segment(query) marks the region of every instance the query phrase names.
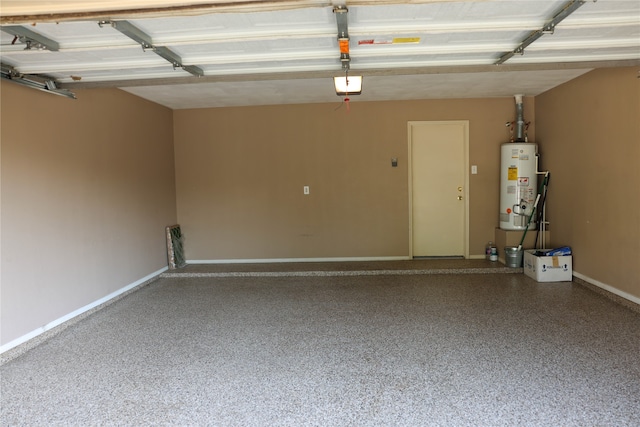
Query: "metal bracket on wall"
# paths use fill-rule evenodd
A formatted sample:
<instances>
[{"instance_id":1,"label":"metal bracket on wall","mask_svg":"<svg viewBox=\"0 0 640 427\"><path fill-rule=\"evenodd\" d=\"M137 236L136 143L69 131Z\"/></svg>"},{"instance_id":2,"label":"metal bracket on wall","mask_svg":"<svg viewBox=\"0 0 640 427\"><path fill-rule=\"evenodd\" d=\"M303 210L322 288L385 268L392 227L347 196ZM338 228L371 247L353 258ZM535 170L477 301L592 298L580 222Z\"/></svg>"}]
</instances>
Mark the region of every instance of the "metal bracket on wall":
<instances>
[{"instance_id":1,"label":"metal bracket on wall","mask_svg":"<svg viewBox=\"0 0 640 427\"><path fill-rule=\"evenodd\" d=\"M553 34L556 25L572 13L586 2L586 0L571 0L563 6L563 8L549 21L541 29L531 32L513 51L503 54L495 63L496 66L504 63L516 54L520 55L524 55L524 49L541 37L543 34Z\"/></svg>"},{"instance_id":2,"label":"metal bracket on wall","mask_svg":"<svg viewBox=\"0 0 640 427\"><path fill-rule=\"evenodd\" d=\"M156 54L171 63L174 69L181 68L195 76L199 77L204 75L204 71L199 67L192 65L187 66L183 65L181 57L165 46L157 46L153 45L151 37L134 25L127 21L98 21L99 26L110 25L115 29L141 45L144 50L150 49Z\"/></svg>"}]
</instances>

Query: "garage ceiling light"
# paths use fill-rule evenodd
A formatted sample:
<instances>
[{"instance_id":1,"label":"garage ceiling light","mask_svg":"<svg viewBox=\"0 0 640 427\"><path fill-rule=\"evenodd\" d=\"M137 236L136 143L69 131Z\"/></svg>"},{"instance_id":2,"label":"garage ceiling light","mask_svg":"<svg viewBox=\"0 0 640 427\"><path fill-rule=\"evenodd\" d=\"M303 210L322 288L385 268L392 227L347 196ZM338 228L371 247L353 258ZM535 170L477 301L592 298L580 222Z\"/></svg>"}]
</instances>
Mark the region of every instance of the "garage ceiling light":
<instances>
[{"instance_id":1,"label":"garage ceiling light","mask_svg":"<svg viewBox=\"0 0 640 427\"><path fill-rule=\"evenodd\" d=\"M344 75L346 76L334 77L334 83L337 96L357 95L361 94L362 88L362 84L363 76L350 76L347 74Z\"/></svg>"}]
</instances>

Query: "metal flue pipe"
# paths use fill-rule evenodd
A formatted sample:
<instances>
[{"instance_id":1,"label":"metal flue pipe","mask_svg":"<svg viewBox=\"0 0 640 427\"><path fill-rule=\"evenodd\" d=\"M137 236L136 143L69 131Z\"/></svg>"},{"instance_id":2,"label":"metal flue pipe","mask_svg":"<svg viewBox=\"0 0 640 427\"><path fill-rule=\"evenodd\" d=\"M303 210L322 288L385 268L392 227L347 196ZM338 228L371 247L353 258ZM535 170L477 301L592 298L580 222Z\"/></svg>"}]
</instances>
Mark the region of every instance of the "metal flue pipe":
<instances>
[{"instance_id":1,"label":"metal flue pipe","mask_svg":"<svg viewBox=\"0 0 640 427\"><path fill-rule=\"evenodd\" d=\"M525 140L524 132L525 130L524 112L523 101L523 95L519 94L520 95L515 95L516 109L516 123L515 142L524 142Z\"/></svg>"}]
</instances>

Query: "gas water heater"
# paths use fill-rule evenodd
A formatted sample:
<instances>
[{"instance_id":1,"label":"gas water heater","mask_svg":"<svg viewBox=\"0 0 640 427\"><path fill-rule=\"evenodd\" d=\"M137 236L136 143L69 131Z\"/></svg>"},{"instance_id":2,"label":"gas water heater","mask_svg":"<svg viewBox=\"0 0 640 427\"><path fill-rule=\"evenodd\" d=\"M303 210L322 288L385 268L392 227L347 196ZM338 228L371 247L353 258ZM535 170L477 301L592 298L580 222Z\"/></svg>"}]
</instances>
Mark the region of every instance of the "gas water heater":
<instances>
[{"instance_id":1,"label":"gas water heater","mask_svg":"<svg viewBox=\"0 0 640 427\"><path fill-rule=\"evenodd\" d=\"M537 144L531 143L514 143L501 144L500 201L500 228L504 230L522 230L526 228L534 208L537 195L537 183L536 166ZM528 229L535 229L535 222L533 218Z\"/></svg>"},{"instance_id":2,"label":"gas water heater","mask_svg":"<svg viewBox=\"0 0 640 427\"><path fill-rule=\"evenodd\" d=\"M501 145L500 188L500 210L499 217L501 230L514 230L535 229L536 225L535 220L532 216L535 206L537 195L537 143L528 143L524 131L525 125L523 116L522 95L516 95L516 110L517 114L516 131L514 142L505 143Z\"/></svg>"}]
</instances>

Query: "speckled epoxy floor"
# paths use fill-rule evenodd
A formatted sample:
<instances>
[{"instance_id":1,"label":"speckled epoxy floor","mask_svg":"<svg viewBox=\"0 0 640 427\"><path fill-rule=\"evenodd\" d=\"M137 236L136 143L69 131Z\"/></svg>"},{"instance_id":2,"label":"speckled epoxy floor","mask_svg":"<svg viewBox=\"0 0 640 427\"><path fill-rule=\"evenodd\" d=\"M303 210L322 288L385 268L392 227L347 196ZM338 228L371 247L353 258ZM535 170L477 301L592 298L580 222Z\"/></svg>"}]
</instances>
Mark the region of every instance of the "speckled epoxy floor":
<instances>
[{"instance_id":1,"label":"speckled epoxy floor","mask_svg":"<svg viewBox=\"0 0 640 427\"><path fill-rule=\"evenodd\" d=\"M167 271L161 275L166 278L171 277L271 277L350 276L383 275L447 274L495 274L499 273L518 274L523 272L523 268L510 268L499 262L494 262L483 259L430 258L425 259L379 261L352 261L316 262L258 263L250 263L246 264L238 263L191 264L184 267Z\"/></svg>"},{"instance_id":2,"label":"speckled epoxy floor","mask_svg":"<svg viewBox=\"0 0 640 427\"><path fill-rule=\"evenodd\" d=\"M105 425L342 426L490 425L640 426L640 315L574 283L538 283L520 274L471 274L440 274L301 277L165 277L125 297L1 367L0 421L4 425Z\"/></svg>"}]
</instances>

